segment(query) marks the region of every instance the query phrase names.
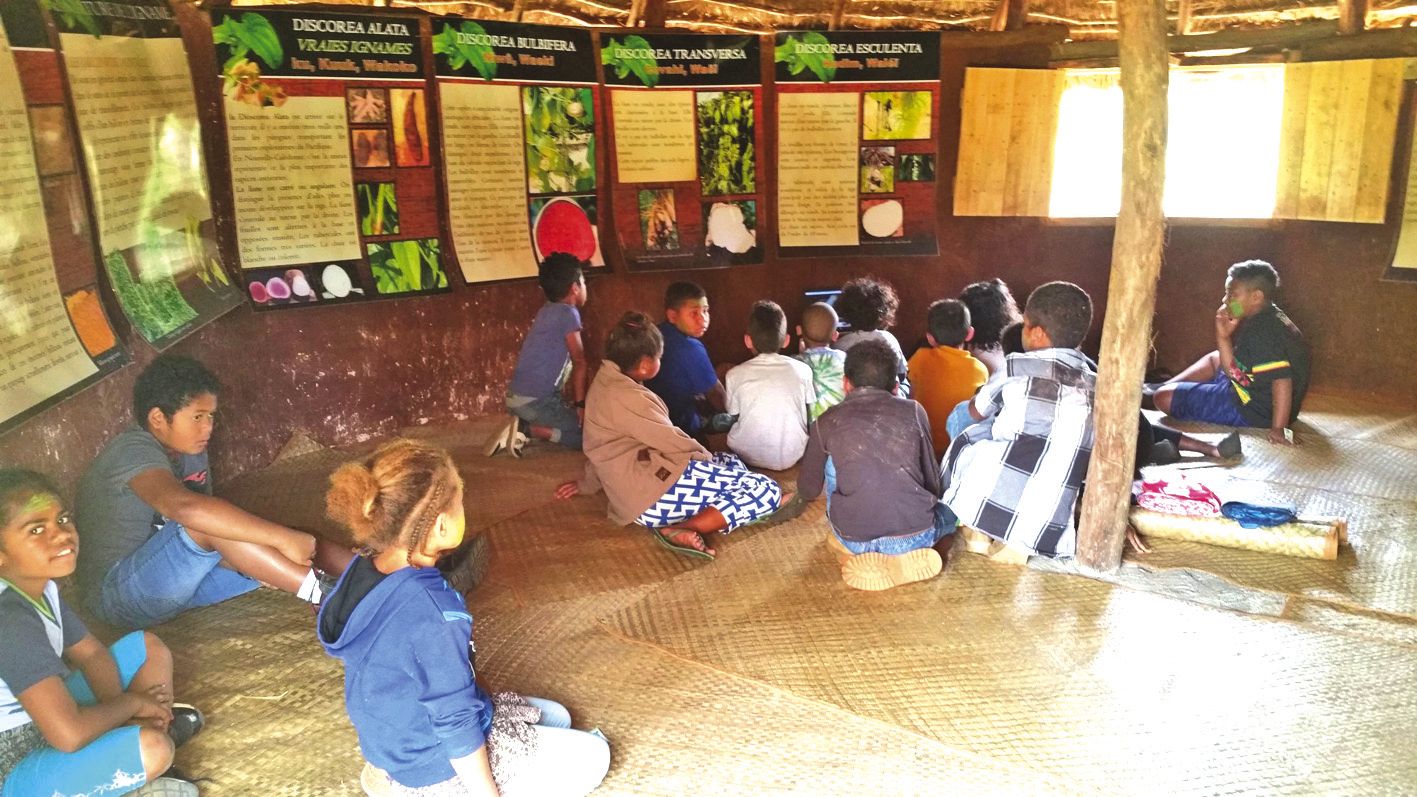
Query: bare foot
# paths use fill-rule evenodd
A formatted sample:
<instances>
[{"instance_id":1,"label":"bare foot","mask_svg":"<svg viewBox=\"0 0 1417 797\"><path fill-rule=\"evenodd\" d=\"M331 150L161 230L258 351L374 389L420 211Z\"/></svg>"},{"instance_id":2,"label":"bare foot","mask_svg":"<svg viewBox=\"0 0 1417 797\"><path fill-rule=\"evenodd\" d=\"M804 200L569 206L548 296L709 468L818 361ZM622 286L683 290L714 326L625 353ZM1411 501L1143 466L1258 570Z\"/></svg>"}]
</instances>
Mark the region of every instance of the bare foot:
<instances>
[{"instance_id":1,"label":"bare foot","mask_svg":"<svg viewBox=\"0 0 1417 797\"><path fill-rule=\"evenodd\" d=\"M676 545L693 548L708 554L711 556L716 555L716 551L708 545L703 535L690 529L686 529L670 527L657 531L664 539Z\"/></svg>"}]
</instances>

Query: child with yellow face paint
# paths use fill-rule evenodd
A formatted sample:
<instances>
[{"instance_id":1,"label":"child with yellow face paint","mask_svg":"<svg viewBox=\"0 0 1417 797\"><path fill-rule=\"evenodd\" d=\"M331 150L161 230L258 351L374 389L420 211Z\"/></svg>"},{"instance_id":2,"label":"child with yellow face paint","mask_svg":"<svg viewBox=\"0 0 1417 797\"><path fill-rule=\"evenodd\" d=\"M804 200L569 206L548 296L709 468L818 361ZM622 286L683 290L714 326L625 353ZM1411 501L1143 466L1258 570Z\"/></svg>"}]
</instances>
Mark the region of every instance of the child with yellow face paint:
<instances>
[{"instance_id":1,"label":"child with yellow face paint","mask_svg":"<svg viewBox=\"0 0 1417 797\"><path fill-rule=\"evenodd\" d=\"M171 765L174 747L195 735L204 722L199 711L172 701L172 653L151 633L135 632L104 648L60 597L56 581L74 573L80 545L68 510L47 478L27 470L0 469L0 635L5 641L0 647L0 793L8 797L44 794L125 794L156 780L163 794L196 797L196 786L178 778L160 777Z\"/></svg>"},{"instance_id":2,"label":"child with yellow face paint","mask_svg":"<svg viewBox=\"0 0 1417 797\"><path fill-rule=\"evenodd\" d=\"M317 632L326 650L345 664L346 706L367 763L360 779L367 793L410 795L494 795L509 784L523 794L584 796L597 786L609 768L609 748L603 736L571 729L568 710L552 701L501 693L495 701L477 682L473 668L472 620L462 595L452 590L435 566L439 558L462 544L465 534L462 479L447 451L412 440L395 440L380 447L366 459L344 465L331 476L326 509L331 518L347 526L364 552L352 562L320 609Z\"/></svg>"},{"instance_id":3,"label":"child with yellow face paint","mask_svg":"<svg viewBox=\"0 0 1417 797\"><path fill-rule=\"evenodd\" d=\"M1268 441L1284 445L1294 442L1289 427L1297 416L1309 382L1309 353L1299 329L1273 302L1279 286L1278 272L1267 261L1251 260L1232 265L1227 273L1224 297L1215 317L1216 349L1167 382L1156 388L1152 395L1155 408L1181 420L1197 420L1224 425L1268 428Z\"/></svg>"}]
</instances>

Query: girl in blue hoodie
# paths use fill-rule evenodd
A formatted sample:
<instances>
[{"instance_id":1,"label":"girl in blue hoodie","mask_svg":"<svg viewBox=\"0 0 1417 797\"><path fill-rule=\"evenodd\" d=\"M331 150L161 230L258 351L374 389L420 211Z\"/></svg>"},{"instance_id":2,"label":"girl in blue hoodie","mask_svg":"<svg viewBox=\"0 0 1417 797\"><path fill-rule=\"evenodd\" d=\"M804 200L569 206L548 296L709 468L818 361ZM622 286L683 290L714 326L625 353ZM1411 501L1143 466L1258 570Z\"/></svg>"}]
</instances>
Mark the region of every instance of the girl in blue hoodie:
<instances>
[{"instance_id":1,"label":"girl in blue hoodie","mask_svg":"<svg viewBox=\"0 0 1417 797\"><path fill-rule=\"evenodd\" d=\"M321 605L317 631L326 650L345 664L346 706L367 763L361 781L366 793L432 797L444 795L499 795L499 789L525 794L582 796L597 787L609 768L609 747L601 735L571 729L568 711L552 701L499 694L495 701L477 683L471 664L472 619L462 597L445 582L434 564L464 540L463 483L447 451L411 440L396 440L382 446L365 460L346 464L332 475L326 508L331 518L347 526L364 551L344 572L333 594Z\"/></svg>"}]
</instances>

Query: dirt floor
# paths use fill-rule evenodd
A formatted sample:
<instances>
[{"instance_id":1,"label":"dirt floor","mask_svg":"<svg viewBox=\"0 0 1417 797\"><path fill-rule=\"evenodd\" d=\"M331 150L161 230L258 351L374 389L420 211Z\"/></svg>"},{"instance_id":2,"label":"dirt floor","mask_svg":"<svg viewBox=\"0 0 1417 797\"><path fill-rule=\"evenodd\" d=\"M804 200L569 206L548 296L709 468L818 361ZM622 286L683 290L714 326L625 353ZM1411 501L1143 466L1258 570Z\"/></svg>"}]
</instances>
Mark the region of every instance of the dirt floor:
<instances>
[{"instance_id":1,"label":"dirt floor","mask_svg":"<svg viewBox=\"0 0 1417 797\"><path fill-rule=\"evenodd\" d=\"M1247 433L1243 462L1191 473L1296 502L1304 513L1348 516L1351 540L1337 561L1304 560L1160 540L1108 578L1087 578L1046 562L1019 568L960 553L940 578L879 594L849 591L823 541L827 528L820 500L795 520L770 528L747 528L720 542L717 562L699 564L656 547L643 530L617 527L606 519L603 496L553 500L553 485L580 472L580 455L532 445L523 459L483 458L480 445L496 419L406 432L450 447L464 471L471 528L490 541L490 575L468 598L475 617L479 672L490 686L555 698L572 708L578 727L599 726L612 742L613 764L599 795L1398 794L1417 779L1417 413L1312 396L1296 449L1281 449ZM157 628L176 653L179 697L205 709L210 727L178 755L178 766L204 780L205 795L357 795L361 758L342 704L342 669L317 646L310 607L279 593L263 590ZM257 512L323 533L337 534L321 516L324 478L350 452L297 444L275 465L225 486L228 496Z\"/></svg>"}]
</instances>

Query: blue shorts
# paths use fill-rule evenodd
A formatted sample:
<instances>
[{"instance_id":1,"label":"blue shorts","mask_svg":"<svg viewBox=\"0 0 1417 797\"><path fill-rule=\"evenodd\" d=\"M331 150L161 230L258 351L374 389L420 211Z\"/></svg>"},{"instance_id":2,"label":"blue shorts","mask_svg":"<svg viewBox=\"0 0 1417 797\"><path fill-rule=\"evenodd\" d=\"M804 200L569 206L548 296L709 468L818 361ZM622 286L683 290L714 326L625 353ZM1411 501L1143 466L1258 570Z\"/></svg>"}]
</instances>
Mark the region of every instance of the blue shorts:
<instances>
[{"instance_id":1,"label":"blue shorts","mask_svg":"<svg viewBox=\"0 0 1417 797\"><path fill-rule=\"evenodd\" d=\"M51 797L55 795L120 794L139 788L147 780L141 756L138 726L123 726L109 731L81 749L71 753L65 753L45 744L27 755L4 780L0 797ZM116 662L122 686L126 689L137 672L146 661L146 645L142 632L133 632L121 638L109 648ZM97 701L81 672L74 671L65 680L65 686L80 706L95 705Z\"/></svg>"},{"instance_id":2,"label":"blue shorts","mask_svg":"<svg viewBox=\"0 0 1417 797\"><path fill-rule=\"evenodd\" d=\"M144 628L164 622L187 610L222 602L256 589L260 582L220 565L222 558L220 552L204 550L195 543L180 524L170 520L139 548L112 566L104 578L97 596L90 595L89 608L103 621L122 628Z\"/></svg>"},{"instance_id":3,"label":"blue shorts","mask_svg":"<svg viewBox=\"0 0 1417 797\"><path fill-rule=\"evenodd\" d=\"M1251 425L1239 411L1239 399L1228 377L1223 373L1219 373L1208 383L1178 383L1172 394L1169 416L1179 420L1199 421L1226 426L1246 427Z\"/></svg>"}]
</instances>

